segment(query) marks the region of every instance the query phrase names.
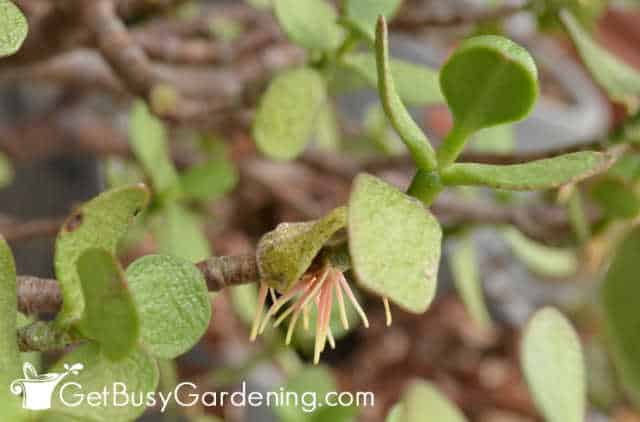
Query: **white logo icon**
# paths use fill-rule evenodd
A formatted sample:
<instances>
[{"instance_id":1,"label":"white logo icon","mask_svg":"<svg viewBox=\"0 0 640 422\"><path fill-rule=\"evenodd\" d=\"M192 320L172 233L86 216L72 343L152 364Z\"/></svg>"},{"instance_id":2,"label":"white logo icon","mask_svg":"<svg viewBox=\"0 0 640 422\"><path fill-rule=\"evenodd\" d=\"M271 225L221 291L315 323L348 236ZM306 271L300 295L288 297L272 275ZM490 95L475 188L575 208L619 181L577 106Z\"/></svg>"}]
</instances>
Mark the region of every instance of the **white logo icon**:
<instances>
[{"instance_id":1,"label":"white logo icon","mask_svg":"<svg viewBox=\"0 0 640 422\"><path fill-rule=\"evenodd\" d=\"M24 409L35 410L45 410L51 408L51 397L56 387L67 375L71 374L76 375L84 368L82 364L78 363L72 365L64 364L65 373L50 373L38 375L36 370L30 363L25 362L23 366L23 371L24 379L17 379L12 382L10 386L11 393L15 395L23 395L22 406Z\"/></svg>"}]
</instances>

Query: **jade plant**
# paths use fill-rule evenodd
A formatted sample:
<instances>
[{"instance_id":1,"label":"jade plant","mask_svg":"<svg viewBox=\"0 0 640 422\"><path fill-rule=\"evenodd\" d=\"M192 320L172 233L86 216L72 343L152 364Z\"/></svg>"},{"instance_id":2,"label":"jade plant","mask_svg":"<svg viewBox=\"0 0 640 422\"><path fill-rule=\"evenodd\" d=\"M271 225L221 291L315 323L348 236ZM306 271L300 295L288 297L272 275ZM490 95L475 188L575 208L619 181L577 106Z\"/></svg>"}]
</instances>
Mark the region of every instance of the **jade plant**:
<instances>
[{"instance_id":1,"label":"jade plant","mask_svg":"<svg viewBox=\"0 0 640 422\"><path fill-rule=\"evenodd\" d=\"M236 367L215 368L200 377L218 389L239 383L258 363L269 362L283 372L283 390L324 395L339 388L333 367L323 365L350 351L341 339L393 322L392 311L424 319L437 298L441 262L446 262L474 331L496 335L499 324L485 299L473 235L479 225L490 225L525 269L542 280L590 279L588 291L568 305L559 300L533 313L520 331L519 368L538 413L549 422L584 422L589 407L640 406L639 318L636 310L640 199L639 115L640 74L599 45L589 33L601 2L534 0L512 9L498 6L471 20L476 30L459 40L438 70L392 56L387 20L405 29L416 25L402 0L344 0L339 8L324 0L256 0L225 17L201 18L199 2L97 1L95 7L57 1L41 10L23 3L0 0L0 56L28 69L44 29L69 25L69 36L47 39L60 55L75 41L98 51L107 69L67 72L67 60L47 62L25 74L94 85L133 96L122 118L128 130L92 138L94 119L76 133L70 128L86 119L69 116L54 129L100 157L105 190L75 207L56 227L52 280L17 275L11 244L25 234L0 220L0 266L0 407L0 421L129 421L160 405L147 399L155 392L171 391L179 382L176 360L196 347L221 324L223 334L240 332L248 353ZM596 83L617 103L624 105L625 121L599 142L529 156L513 150L514 125L528 117L540 98L542 73L528 49L508 38L499 20L513 12L535 13L540 30L564 29ZM19 395L1 385L38 379L38 372L63 373L88 391L102 391L108 384L123 383L140 398L125 406L67 406L72 389L53 397L51 408L37 413L22 408ZM450 400L442 386L414 375L385 412L387 422L465 421L471 410ZM293 405L273 409L281 421L355 421L358 411L352 404L305 411ZM375 91L379 100L363 112L355 130L348 125L338 102L364 86ZM437 106L451 118L451 128L433 143L414 109ZM223 68L213 79L225 88L212 96L187 65L213 63ZM10 159L21 155L10 149L0 151L0 188L11 185L14 173ZM534 191L537 203L552 209L537 222L515 191ZM193 421L217 421L200 406L184 415ZM451 193L457 205L472 201L465 214L455 207L441 208ZM402 171L387 174L378 166L400 160ZM608 384L593 381L598 367L611 376ZM156 42L161 31L176 31L171 42ZM285 49L260 56L263 42ZM148 19L160 10L169 24ZM598 336L579 336L596 325ZM237 220L242 220L244 235L237 239ZM555 234L560 218L569 229ZM246 34L254 26L268 33ZM319 181L312 175L325 170Z\"/></svg>"}]
</instances>

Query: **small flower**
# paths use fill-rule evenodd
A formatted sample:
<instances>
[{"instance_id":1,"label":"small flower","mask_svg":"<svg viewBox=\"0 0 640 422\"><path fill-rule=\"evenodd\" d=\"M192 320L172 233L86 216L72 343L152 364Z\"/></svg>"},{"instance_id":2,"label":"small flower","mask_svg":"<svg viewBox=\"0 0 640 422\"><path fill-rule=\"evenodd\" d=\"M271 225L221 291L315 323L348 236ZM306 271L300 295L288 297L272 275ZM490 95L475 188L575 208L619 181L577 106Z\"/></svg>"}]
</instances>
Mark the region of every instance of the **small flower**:
<instances>
[{"instance_id":1,"label":"small flower","mask_svg":"<svg viewBox=\"0 0 640 422\"><path fill-rule=\"evenodd\" d=\"M275 290L262 280L260 286L258 304L251 332L251 340L254 341L258 335L263 333L270 319L277 317L273 324L275 328L280 325L290 316L285 342L288 346L291 342L294 330L301 316L304 329L309 331L309 308L315 305L317 310L315 333L314 363L318 363L321 352L325 349L328 340L330 347L335 348L335 341L330 326L330 319L334 301L334 291L339 309L341 322L345 330L349 328L344 299L345 295L357 311L365 327L369 327L368 319L342 272L328 263L318 269L306 274L286 292L277 298ZM388 301L385 297L384 302L387 315L387 325L391 324L391 316ZM264 316L267 294L271 294L272 304ZM277 313L287 306L282 312Z\"/></svg>"}]
</instances>

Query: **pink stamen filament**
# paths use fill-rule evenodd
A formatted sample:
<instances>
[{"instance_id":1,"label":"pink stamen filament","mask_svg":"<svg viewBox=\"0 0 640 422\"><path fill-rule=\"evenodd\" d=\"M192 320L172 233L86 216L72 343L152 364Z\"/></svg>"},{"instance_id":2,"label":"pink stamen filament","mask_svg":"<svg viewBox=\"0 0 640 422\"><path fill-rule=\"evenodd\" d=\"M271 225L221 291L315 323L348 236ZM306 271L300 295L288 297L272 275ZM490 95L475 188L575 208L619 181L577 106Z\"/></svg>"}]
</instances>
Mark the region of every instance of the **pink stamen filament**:
<instances>
[{"instance_id":1,"label":"pink stamen filament","mask_svg":"<svg viewBox=\"0 0 640 422\"><path fill-rule=\"evenodd\" d=\"M273 303L263 320L258 333L262 334L266 328L267 324L270 319L275 313L298 293L302 290L308 287L308 283L302 281L293 287L286 293L276 300L273 300ZM313 282L313 279L310 280ZM273 289L270 290L273 291Z\"/></svg>"},{"instance_id":2,"label":"pink stamen filament","mask_svg":"<svg viewBox=\"0 0 640 422\"><path fill-rule=\"evenodd\" d=\"M365 313L364 312L347 282L343 274L340 274L340 277L337 279L345 291L348 297L363 321L365 328L369 328L369 323Z\"/></svg>"}]
</instances>

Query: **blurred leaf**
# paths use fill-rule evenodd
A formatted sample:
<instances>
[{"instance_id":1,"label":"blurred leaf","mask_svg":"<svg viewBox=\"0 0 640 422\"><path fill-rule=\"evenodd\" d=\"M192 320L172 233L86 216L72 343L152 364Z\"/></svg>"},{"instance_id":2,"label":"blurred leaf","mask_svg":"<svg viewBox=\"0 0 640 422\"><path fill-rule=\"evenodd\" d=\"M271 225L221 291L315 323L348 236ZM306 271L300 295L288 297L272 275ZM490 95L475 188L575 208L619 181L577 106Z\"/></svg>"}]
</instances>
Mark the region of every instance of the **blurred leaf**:
<instances>
[{"instance_id":1,"label":"blurred leaf","mask_svg":"<svg viewBox=\"0 0 640 422\"><path fill-rule=\"evenodd\" d=\"M631 153L628 153L619 158L609 170L608 173L611 176L627 183L634 182L640 178L640 155Z\"/></svg>"},{"instance_id":2,"label":"blurred leaf","mask_svg":"<svg viewBox=\"0 0 640 422\"><path fill-rule=\"evenodd\" d=\"M315 128L316 138L316 143L318 147L325 150L336 151L340 145L340 131L338 126L338 122L334 106L330 101L326 101L324 105L319 111Z\"/></svg>"},{"instance_id":3,"label":"blurred leaf","mask_svg":"<svg viewBox=\"0 0 640 422\"><path fill-rule=\"evenodd\" d=\"M503 236L510 246L515 256L527 266L534 273L547 277L564 278L576 275L579 265L575 250L565 248L553 247L538 243L526 237L518 230L514 227L509 227L502 230Z\"/></svg>"},{"instance_id":4,"label":"blurred leaf","mask_svg":"<svg viewBox=\"0 0 640 422\"><path fill-rule=\"evenodd\" d=\"M17 321L18 315L17 302L16 271L12 251L0 234L0 333L0 376L0 404L0 420L20 421L22 412L20 408L20 398L11 394L8 388L13 380L21 377L22 360L20 354L16 337Z\"/></svg>"},{"instance_id":5,"label":"blurred leaf","mask_svg":"<svg viewBox=\"0 0 640 422\"><path fill-rule=\"evenodd\" d=\"M320 74L309 68L299 68L281 73L272 80L267 90L261 99L254 121L253 133L257 146L262 153L274 159L287 160L294 158L304 150L311 136L318 113L326 100L326 93L325 82Z\"/></svg>"},{"instance_id":6,"label":"blurred leaf","mask_svg":"<svg viewBox=\"0 0 640 422\"><path fill-rule=\"evenodd\" d=\"M6 187L12 183L14 176L14 172L11 163L8 158L4 153L0 152L0 189Z\"/></svg>"},{"instance_id":7,"label":"blurred leaf","mask_svg":"<svg viewBox=\"0 0 640 422\"><path fill-rule=\"evenodd\" d=\"M595 183L591 188L590 193L592 198L602 209L607 217L628 219L637 216L640 211L640 199L631 187L627 185L621 180L609 177L605 177Z\"/></svg>"},{"instance_id":8,"label":"blurred leaf","mask_svg":"<svg viewBox=\"0 0 640 422\"><path fill-rule=\"evenodd\" d=\"M255 310L258 305L258 288L256 283L250 283L250 284L235 286L229 289L231 297L231 302L236 315L245 323L249 326L251 325L255 318Z\"/></svg>"},{"instance_id":9,"label":"blurred leaf","mask_svg":"<svg viewBox=\"0 0 640 422\"><path fill-rule=\"evenodd\" d=\"M285 291L304 274L327 241L339 230L346 225L346 210L344 206L335 209L324 217L314 221L295 223L283 223L277 226L276 229L262 236L257 247L257 257L261 278L273 284L281 292Z\"/></svg>"},{"instance_id":10,"label":"blurred leaf","mask_svg":"<svg viewBox=\"0 0 640 422\"><path fill-rule=\"evenodd\" d=\"M425 381L414 381L403 395L401 401L393 408L387 417L386 422L421 422L426 420L430 420L440 422L466 422L467 420L463 413L453 404L434 386L430 383Z\"/></svg>"},{"instance_id":11,"label":"blurred leaf","mask_svg":"<svg viewBox=\"0 0 640 422\"><path fill-rule=\"evenodd\" d=\"M586 345L585 350L585 362L588 369L587 373L588 383L588 396L590 401L601 410L605 411L610 410L611 407L622 400L621 393L613 364L605 347L595 335Z\"/></svg>"},{"instance_id":12,"label":"blurred leaf","mask_svg":"<svg viewBox=\"0 0 640 422\"><path fill-rule=\"evenodd\" d=\"M640 104L638 100L640 93L640 73L614 56L606 50L596 44L591 37L580 25L570 12L564 10L560 12L560 17L577 48L585 64L594 78L607 92L612 100L625 104L630 110L636 110Z\"/></svg>"},{"instance_id":13,"label":"blurred leaf","mask_svg":"<svg viewBox=\"0 0 640 422\"><path fill-rule=\"evenodd\" d=\"M620 379L636 406L640 406L640 350L640 337L637 330L640 325L640 312L638 312L638 297L640 285L638 275L640 268L640 228L635 228L620 245L615 253L600 293L604 311L607 336L612 349L614 361Z\"/></svg>"},{"instance_id":14,"label":"blurred leaf","mask_svg":"<svg viewBox=\"0 0 640 422\"><path fill-rule=\"evenodd\" d=\"M570 322L559 312L552 308L545 308L535 313L524 330L521 349L521 361L526 379L534 398L535 403L548 422L584 422L586 410L586 378L582 348L578 337Z\"/></svg>"},{"instance_id":15,"label":"blurred leaf","mask_svg":"<svg viewBox=\"0 0 640 422\"><path fill-rule=\"evenodd\" d=\"M136 100L132 106L129 124L129 139L133 152L151 179L154 191L162 195L166 195L178 189L178 176L170 156L165 126L160 120L150 113L144 101Z\"/></svg>"},{"instance_id":16,"label":"blurred leaf","mask_svg":"<svg viewBox=\"0 0 640 422\"><path fill-rule=\"evenodd\" d=\"M267 9L272 7L273 5L273 0L245 0L253 7L259 9Z\"/></svg>"},{"instance_id":17,"label":"blurred leaf","mask_svg":"<svg viewBox=\"0 0 640 422\"><path fill-rule=\"evenodd\" d=\"M169 359L179 356L192 348L205 332L211 317L211 307L206 284L202 273L191 263L181 258L159 255L147 255L133 262L126 270L126 277L135 302L141 322L141 338L147 350L156 357Z\"/></svg>"},{"instance_id":18,"label":"blurred leaf","mask_svg":"<svg viewBox=\"0 0 640 422\"><path fill-rule=\"evenodd\" d=\"M469 314L480 326L487 327L491 326L491 318L485 302L480 276L478 273L478 264L472 237L468 235L464 235L458 239L450 250L448 256L454 282L457 290Z\"/></svg>"},{"instance_id":19,"label":"blurred leaf","mask_svg":"<svg viewBox=\"0 0 640 422\"><path fill-rule=\"evenodd\" d=\"M577 182L587 178L599 172L610 163L610 156L604 153L589 151L584 151L562 155L547 159L536 160L521 164L507 165L495 165L471 163L453 163L441 171L442 180L444 184L451 185L488 186L496 189L517 190L540 190L556 188L564 184Z\"/></svg>"},{"instance_id":20,"label":"blurred leaf","mask_svg":"<svg viewBox=\"0 0 640 422\"><path fill-rule=\"evenodd\" d=\"M337 23L337 13L329 2L322 0L274 0L276 15L280 24L290 39L295 43L307 49L314 49L328 51L337 49L344 36L344 31Z\"/></svg>"},{"instance_id":21,"label":"blurred leaf","mask_svg":"<svg viewBox=\"0 0 640 422\"><path fill-rule=\"evenodd\" d=\"M532 57L525 49L504 37L489 35L472 37L462 42L440 70L440 84L442 92L453 115L454 127L438 149L438 159L441 166L446 166L455 160L470 135L484 128L517 121L527 116L533 108L538 95L537 69Z\"/></svg>"},{"instance_id":22,"label":"blurred leaf","mask_svg":"<svg viewBox=\"0 0 640 422\"><path fill-rule=\"evenodd\" d=\"M18 7L8 0L0 0L0 58L14 54L20 48L28 33L28 24L26 19Z\"/></svg>"},{"instance_id":23,"label":"blurred leaf","mask_svg":"<svg viewBox=\"0 0 640 422\"><path fill-rule=\"evenodd\" d=\"M347 0L345 4L345 13L351 24L367 37L372 43L375 38L375 31L377 19L381 15L390 20L395 15L403 0Z\"/></svg>"},{"instance_id":24,"label":"blurred leaf","mask_svg":"<svg viewBox=\"0 0 640 422\"><path fill-rule=\"evenodd\" d=\"M115 257L110 253L101 249L94 248L85 250L77 261L77 269L85 301L85 306L83 318L79 325L81 331L86 337L96 340L100 345L105 357L112 360L119 360L125 358L137 345L139 334L139 321L134 301L128 289L124 274Z\"/></svg>"},{"instance_id":25,"label":"blurred leaf","mask_svg":"<svg viewBox=\"0 0 640 422\"><path fill-rule=\"evenodd\" d=\"M111 361L103 356L97 344L88 343L78 347L70 353L63 356L60 360L49 372L65 373L64 364L72 365L80 362L84 367L77 376L70 374L68 380L81 385L84 392L101 392L106 389L110 392L114 383L120 382L125 384L128 392L132 393L146 395L155 391L158 381L158 370L156 362L143 351L138 349L129 354L126 358L118 361ZM113 400L108 400L106 406L95 407L88 404L89 400L84 400L76 407L66 406L60 401L58 393L52 396L52 410L46 413L62 417L76 418L87 421L104 422L125 421L134 420L145 411L145 406L134 406L130 403L126 406L115 406ZM77 402L78 388L66 388L63 393L65 401L72 403Z\"/></svg>"},{"instance_id":26,"label":"blurred leaf","mask_svg":"<svg viewBox=\"0 0 640 422\"><path fill-rule=\"evenodd\" d=\"M191 167L181 175L181 183L184 193L195 199L202 201L212 201L221 197L232 190L235 186L238 180L238 173L236 168L233 163L225 157L221 157L211 159L204 163L195 165Z\"/></svg>"},{"instance_id":27,"label":"blurred leaf","mask_svg":"<svg viewBox=\"0 0 640 422\"><path fill-rule=\"evenodd\" d=\"M348 214L349 248L354 272L360 285L370 291L387 298L406 310L415 313L422 313L427 309L435 294L440 254L442 234L441 229L437 221L419 201L406 195L387 183L373 176L362 173L355 178L349 201Z\"/></svg>"},{"instance_id":28,"label":"blurred leaf","mask_svg":"<svg viewBox=\"0 0 640 422\"><path fill-rule=\"evenodd\" d=\"M162 254L175 256L196 263L212 255L209 242L206 236L202 219L198 215L191 212L179 203L172 202L165 205L161 212L152 223L153 233L158 245L158 252Z\"/></svg>"},{"instance_id":29,"label":"blurred leaf","mask_svg":"<svg viewBox=\"0 0 640 422\"><path fill-rule=\"evenodd\" d=\"M390 59L389 64L394 84L400 98L408 104L417 106L443 102L444 100L440 90L437 72L425 66L415 64L398 59ZM376 59L375 55L368 53L355 53L345 56L343 59L344 64L356 72L374 88L378 88L378 78L376 66Z\"/></svg>"},{"instance_id":30,"label":"blurred leaf","mask_svg":"<svg viewBox=\"0 0 640 422\"><path fill-rule=\"evenodd\" d=\"M115 255L118 243L132 225L135 217L146 207L149 197L149 190L142 184L121 187L104 192L81 206L67 218L60 231L56 240L55 257L54 261L56 274L61 290L63 301L62 308L57 317L58 322L65 324L76 322L82 315L85 306L81 285L76 268L77 260L84 251L90 248L102 248Z\"/></svg>"},{"instance_id":31,"label":"blurred leaf","mask_svg":"<svg viewBox=\"0 0 640 422\"><path fill-rule=\"evenodd\" d=\"M383 109L380 104L373 104L366 110L363 125L363 129L366 135L384 154L391 155L398 155L406 152L406 148L400 139L391 127Z\"/></svg>"},{"instance_id":32,"label":"blurred leaf","mask_svg":"<svg viewBox=\"0 0 640 422\"><path fill-rule=\"evenodd\" d=\"M552 30L562 26L558 13L564 9L569 10L577 19L581 24L588 28L592 28L605 10L608 0L532 0L530 4L530 9L537 15L539 27L543 30Z\"/></svg>"},{"instance_id":33,"label":"blurred leaf","mask_svg":"<svg viewBox=\"0 0 640 422\"><path fill-rule=\"evenodd\" d=\"M514 138L514 128L512 124L503 124L478 131L469 147L475 151L477 151L501 154L506 154L512 152L514 148L515 139Z\"/></svg>"},{"instance_id":34,"label":"blurred leaf","mask_svg":"<svg viewBox=\"0 0 640 422\"><path fill-rule=\"evenodd\" d=\"M404 106L396 90L391 70L388 48L388 37L386 23L381 19L377 25L376 46L376 57L378 76L378 81L380 96L386 113L392 125L408 148L411 155L418 168L425 170L433 170L437 168L435 153L425 134L415 122Z\"/></svg>"},{"instance_id":35,"label":"blurred leaf","mask_svg":"<svg viewBox=\"0 0 640 422\"><path fill-rule=\"evenodd\" d=\"M591 236L591 230L590 223L587 217L584 205L582 194L579 188L575 187L568 200L568 212L570 221L579 243L581 244L587 241Z\"/></svg>"},{"instance_id":36,"label":"blurred leaf","mask_svg":"<svg viewBox=\"0 0 640 422\"><path fill-rule=\"evenodd\" d=\"M109 158L103 161L106 183L109 188L114 188L144 182L144 175L138 165L131 160L118 158Z\"/></svg>"}]
</instances>

